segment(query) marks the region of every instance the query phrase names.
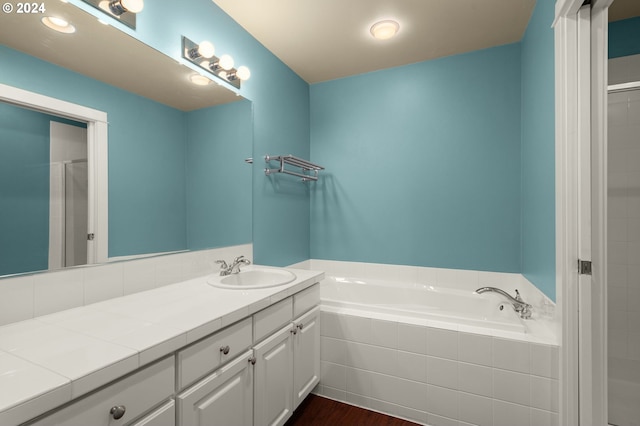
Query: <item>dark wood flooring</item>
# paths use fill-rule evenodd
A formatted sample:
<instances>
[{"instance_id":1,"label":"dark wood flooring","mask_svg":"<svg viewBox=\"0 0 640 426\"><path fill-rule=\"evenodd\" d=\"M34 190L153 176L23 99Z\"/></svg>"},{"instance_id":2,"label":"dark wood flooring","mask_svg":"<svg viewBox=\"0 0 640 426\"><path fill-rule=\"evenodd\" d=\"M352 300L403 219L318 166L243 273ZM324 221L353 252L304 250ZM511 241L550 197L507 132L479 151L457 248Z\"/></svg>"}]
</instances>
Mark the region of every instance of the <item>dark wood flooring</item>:
<instances>
[{"instance_id":1,"label":"dark wood flooring","mask_svg":"<svg viewBox=\"0 0 640 426\"><path fill-rule=\"evenodd\" d=\"M349 426L417 426L417 424L406 420L400 419L364 409L346 404L322 397L316 395L310 394L299 406L284 426L340 426L344 425Z\"/></svg>"}]
</instances>

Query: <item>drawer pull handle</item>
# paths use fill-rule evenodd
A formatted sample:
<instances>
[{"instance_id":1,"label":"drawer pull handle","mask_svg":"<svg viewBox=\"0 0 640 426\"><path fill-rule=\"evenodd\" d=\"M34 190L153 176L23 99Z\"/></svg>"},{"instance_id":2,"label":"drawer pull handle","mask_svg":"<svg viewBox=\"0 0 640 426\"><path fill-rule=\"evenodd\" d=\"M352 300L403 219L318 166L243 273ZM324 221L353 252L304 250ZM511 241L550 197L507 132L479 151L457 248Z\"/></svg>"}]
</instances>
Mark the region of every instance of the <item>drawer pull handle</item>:
<instances>
[{"instance_id":1,"label":"drawer pull handle","mask_svg":"<svg viewBox=\"0 0 640 426\"><path fill-rule=\"evenodd\" d=\"M299 323L297 326L298 329L301 330L303 329L304 325L303 323Z\"/></svg>"},{"instance_id":2,"label":"drawer pull handle","mask_svg":"<svg viewBox=\"0 0 640 426\"><path fill-rule=\"evenodd\" d=\"M257 360L255 356L253 356L249 358L248 361L250 363L253 365L255 365Z\"/></svg>"},{"instance_id":3,"label":"drawer pull handle","mask_svg":"<svg viewBox=\"0 0 640 426\"><path fill-rule=\"evenodd\" d=\"M117 420L121 419L124 415L126 411L126 407L122 405L118 405L120 406L115 406L110 409L110 414L112 415L113 419Z\"/></svg>"},{"instance_id":4,"label":"drawer pull handle","mask_svg":"<svg viewBox=\"0 0 640 426\"><path fill-rule=\"evenodd\" d=\"M227 345L220 348L220 352L221 352L225 355L227 355L230 351L230 347L231 346Z\"/></svg>"}]
</instances>

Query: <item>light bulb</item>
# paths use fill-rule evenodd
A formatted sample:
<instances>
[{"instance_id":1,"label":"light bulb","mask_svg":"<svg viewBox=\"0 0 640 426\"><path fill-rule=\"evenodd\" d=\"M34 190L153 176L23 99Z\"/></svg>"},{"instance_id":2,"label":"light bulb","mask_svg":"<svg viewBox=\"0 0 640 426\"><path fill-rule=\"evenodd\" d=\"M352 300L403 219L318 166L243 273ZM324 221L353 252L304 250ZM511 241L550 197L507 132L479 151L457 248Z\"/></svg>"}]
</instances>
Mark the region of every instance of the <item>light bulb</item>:
<instances>
[{"instance_id":1,"label":"light bulb","mask_svg":"<svg viewBox=\"0 0 640 426\"><path fill-rule=\"evenodd\" d=\"M218 64L222 69L227 71L232 69L234 64L234 60L233 59L230 55L226 54L220 57Z\"/></svg>"},{"instance_id":2,"label":"light bulb","mask_svg":"<svg viewBox=\"0 0 640 426\"><path fill-rule=\"evenodd\" d=\"M386 20L377 22L371 26L370 31L373 37L380 40L385 40L391 38L396 35L399 29L399 25L398 22L391 20Z\"/></svg>"},{"instance_id":3,"label":"light bulb","mask_svg":"<svg viewBox=\"0 0 640 426\"><path fill-rule=\"evenodd\" d=\"M203 57L208 59L214 56L215 51L215 47L214 46L211 42L207 41L204 41L199 44L197 51L199 55Z\"/></svg>"},{"instance_id":4,"label":"light bulb","mask_svg":"<svg viewBox=\"0 0 640 426\"><path fill-rule=\"evenodd\" d=\"M144 7L144 1L142 0L120 0L120 2L123 8L132 13L138 13L142 11Z\"/></svg>"},{"instance_id":5,"label":"light bulb","mask_svg":"<svg viewBox=\"0 0 640 426\"><path fill-rule=\"evenodd\" d=\"M249 68L245 66L239 66L236 72L237 79L238 78L243 81L247 80L250 78L251 74Z\"/></svg>"},{"instance_id":6,"label":"light bulb","mask_svg":"<svg viewBox=\"0 0 640 426\"><path fill-rule=\"evenodd\" d=\"M221 71L217 74L220 78L227 79L227 72L225 71Z\"/></svg>"}]
</instances>

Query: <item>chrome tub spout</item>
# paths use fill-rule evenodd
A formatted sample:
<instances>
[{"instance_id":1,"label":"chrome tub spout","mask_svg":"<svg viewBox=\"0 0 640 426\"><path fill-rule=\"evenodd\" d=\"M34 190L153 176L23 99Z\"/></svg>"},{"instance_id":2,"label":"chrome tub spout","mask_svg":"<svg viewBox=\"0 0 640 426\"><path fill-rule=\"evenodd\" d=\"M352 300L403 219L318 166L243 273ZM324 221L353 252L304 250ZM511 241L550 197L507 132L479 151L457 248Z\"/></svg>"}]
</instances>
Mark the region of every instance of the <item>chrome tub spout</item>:
<instances>
[{"instance_id":1,"label":"chrome tub spout","mask_svg":"<svg viewBox=\"0 0 640 426\"><path fill-rule=\"evenodd\" d=\"M474 292L481 294L487 292L495 292L507 298L512 305L514 310L519 313L520 317L524 319L530 319L532 306L524 301L520 295L519 291L515 290L516 295L515 298L506 292L498 288L494 287L481 287Z\"/></svg>"}]
</instances>

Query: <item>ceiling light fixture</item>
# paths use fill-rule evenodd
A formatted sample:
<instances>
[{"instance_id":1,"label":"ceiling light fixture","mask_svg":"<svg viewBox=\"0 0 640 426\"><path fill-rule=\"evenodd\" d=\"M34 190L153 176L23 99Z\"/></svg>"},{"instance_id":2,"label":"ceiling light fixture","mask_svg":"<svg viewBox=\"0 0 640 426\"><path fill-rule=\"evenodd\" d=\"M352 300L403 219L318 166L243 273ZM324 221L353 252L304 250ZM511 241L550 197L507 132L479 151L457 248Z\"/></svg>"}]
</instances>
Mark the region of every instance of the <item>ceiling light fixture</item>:
<instances>
[{"instance_id":1,"label":"ceiling light fixture","mask_svg":"<svg viewBox=\"0 0 640 426\"><path fill-rule=\"evenodd\" d=\"M373 24L370 29L370 31L373 37L379 40L384 40L389 39L393 37L398 33L399 29L399 23L393 20L383 20Z\"/></svg>"},{"instance_id":2,"label":"ceiling light fixture","mask_svg":"<svg viewBox=\"0 0 640 426\"><path fill-rule=\"evenodd\" d=\"M191 82L197 85L204 86L205 86L211 83L210 79L202 75L198 74L194 74L190 76L190 78Z\"/></svg>"},{"instance_id":3,"label":"ceiling light fixture","mask_svg":"<svg viewBox=\"0 0 640 426\"><path fill-rule=\"evenodd\" d=\"M199 45L183 36L182 39L182 57L190 63L224 81L239 89L241 86L241 82L249 79L251 75L250 69L244 65L234 69L234 60L230 55L226 54L219 57L214 56L214 48L213 44L207 41L203 41Z\"/></svg>"},{"instance_id":4,"label":"ceiling light fixture","mask_svg":"<svg viewBox=\"0 0 640 426\"><path fill-rule=\"evenodd\" d=\"M42 23L49 28L59 32L68 34L73 33L76 31L75 27L67 21L61 18L55 17L43 17L41 20Z\"/></svg>"}]
</instances>

